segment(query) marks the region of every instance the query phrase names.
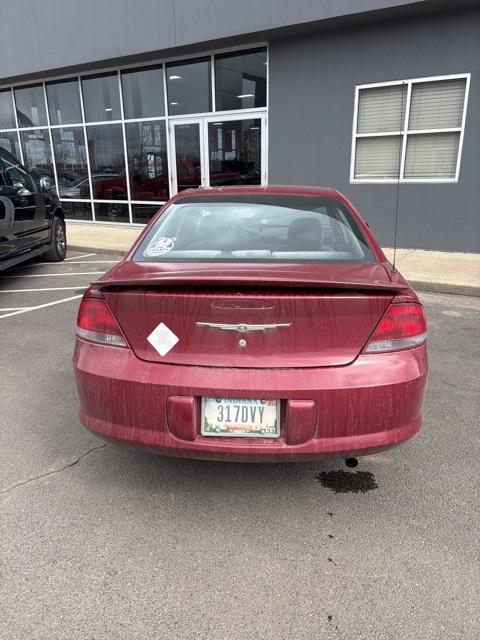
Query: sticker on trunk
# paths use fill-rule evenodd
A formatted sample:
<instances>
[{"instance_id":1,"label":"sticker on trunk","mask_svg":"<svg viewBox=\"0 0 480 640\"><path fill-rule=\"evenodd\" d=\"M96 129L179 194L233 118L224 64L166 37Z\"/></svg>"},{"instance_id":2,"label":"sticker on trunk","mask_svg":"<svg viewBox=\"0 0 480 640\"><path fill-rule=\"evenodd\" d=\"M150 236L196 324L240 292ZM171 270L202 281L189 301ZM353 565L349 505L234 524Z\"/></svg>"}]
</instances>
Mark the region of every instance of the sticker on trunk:
<instances>
[{"instance_id":1,"label":"sticker on trunk","mask_svg":"<svg viewBox=\"0 0 480 640\"><path fill-rule=\"evenodd\" d=\"M177 337L173 331L171 331L162 321L147 338L148 341L162 357L166 355L179 341L178 335Z\"/></svg>"}]
</instances>

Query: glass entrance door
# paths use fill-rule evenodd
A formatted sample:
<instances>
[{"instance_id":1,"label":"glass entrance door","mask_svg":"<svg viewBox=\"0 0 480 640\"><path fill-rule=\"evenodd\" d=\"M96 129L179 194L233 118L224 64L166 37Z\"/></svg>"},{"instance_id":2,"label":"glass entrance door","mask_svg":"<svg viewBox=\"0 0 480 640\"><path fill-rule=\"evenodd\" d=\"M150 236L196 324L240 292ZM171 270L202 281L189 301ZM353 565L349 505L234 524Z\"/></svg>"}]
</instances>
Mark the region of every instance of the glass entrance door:
<instances>
[{"instance_id":1,"label":"glass entrance door","mask_svg":"<svg viewBox=\"0 0 480 640\"><path fill-rule=\"evenodd\" d=\"M204 166L202 159L203 138L202 121L183 121L170 123L171 143L171 151L172 161L171 166L172 190L172 194L182 191L189 188L197 188L206 184Z\"/></svg>"},{"instance_id":2,"label":"glass entrance door","mask_svg":"<svg viewBox=\"0 0 480 640\"><path fill-rule=\"evenodd\" d=\"M229 115L222 118L212 117L190 120L178 120L170 121L169 129L170 139L171 195L186 189L204 186L250 185L267 183L266 168L266 118L264 114L253 114L248 117L241 118Z\"/></svg>"}]
</instances>

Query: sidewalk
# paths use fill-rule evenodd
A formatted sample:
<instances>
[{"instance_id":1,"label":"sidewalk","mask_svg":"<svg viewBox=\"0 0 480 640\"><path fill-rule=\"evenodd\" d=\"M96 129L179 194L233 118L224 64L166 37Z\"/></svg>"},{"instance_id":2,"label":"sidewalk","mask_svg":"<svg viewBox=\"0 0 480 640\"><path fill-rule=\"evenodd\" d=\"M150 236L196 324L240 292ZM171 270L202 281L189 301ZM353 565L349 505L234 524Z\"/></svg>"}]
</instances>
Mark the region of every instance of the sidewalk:
<instances>
[{"instance_id":1,"label":"sidewalk","mask_svg":"<svg viewBox=\"0 0 480 640\"><path fill-rule=\"evenodd\" d=\"M429 251L410 249L397 249L396 264L399 270L415 289L419 290L446 293L480 296L480 253L467 253ZM125 255L144 227L120 227L116 225L102 225L67 221L67 234L69 249L101 253L106 253L120 256ZM389 260L393 258L393 249L383 248Z\"/></svg>"}]
</instances>

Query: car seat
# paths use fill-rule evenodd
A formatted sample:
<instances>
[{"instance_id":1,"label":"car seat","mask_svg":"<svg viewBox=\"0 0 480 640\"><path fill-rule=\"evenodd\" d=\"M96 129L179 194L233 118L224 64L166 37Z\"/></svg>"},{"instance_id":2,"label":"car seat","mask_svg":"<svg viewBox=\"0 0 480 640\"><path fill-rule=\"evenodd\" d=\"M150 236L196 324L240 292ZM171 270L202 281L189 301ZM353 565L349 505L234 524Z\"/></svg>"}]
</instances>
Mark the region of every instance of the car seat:
<instances>
[{"instance_id":1,"label":"car seat","mask_svg":"<svg viewBox=\"0 0 480 640\"><path fill-rule=\"evenodd\" d=\"M295 219L289 226L287 234L287 251L318 251L323 249L323 230L321 222L317 219L304 217Z\"/></svg>"},{"instance_id":2,"label":"car seat","mask_svg":"<svg viewBox=\"0 0 480 640\"><path fill-rule=\"evenodd\" d=\"M197 239L193 246L196 248L216 249L225 250L228 248L237 248L231 245L235 238L235 231L231 222L224 213L214 212L201 218L198 224L197 235Z\"/></svg>"}]
</instances>

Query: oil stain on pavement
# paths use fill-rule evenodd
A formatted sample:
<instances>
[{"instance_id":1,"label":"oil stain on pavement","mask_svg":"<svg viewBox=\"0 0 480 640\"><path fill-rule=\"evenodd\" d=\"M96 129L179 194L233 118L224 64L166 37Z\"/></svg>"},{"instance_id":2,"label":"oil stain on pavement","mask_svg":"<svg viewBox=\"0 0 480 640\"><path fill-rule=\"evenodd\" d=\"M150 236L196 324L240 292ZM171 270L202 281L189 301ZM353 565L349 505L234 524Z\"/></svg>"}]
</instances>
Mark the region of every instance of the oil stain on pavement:
<instances>
[{"instance_id":1,"label":"oil stain on pavement","mask_svg":"<svg viewBox=\"0 0 480 640\"><path fill-rule=\"evenodd\" d=\"M347 472L343 470L322 472L316 476L316 481L320 483L325 487L330 489L336 493L364 493L379 488L372 472L363 471Z\"/></svg>"}]
</instances>

